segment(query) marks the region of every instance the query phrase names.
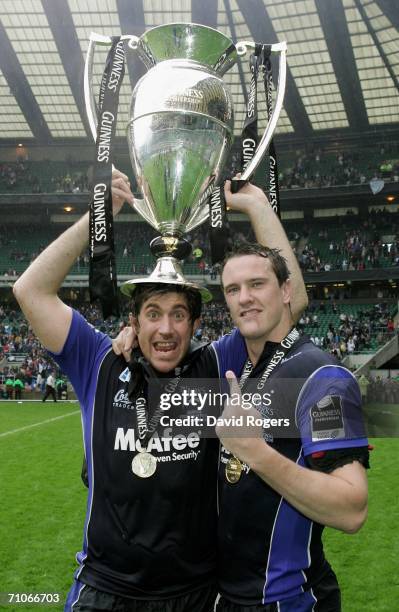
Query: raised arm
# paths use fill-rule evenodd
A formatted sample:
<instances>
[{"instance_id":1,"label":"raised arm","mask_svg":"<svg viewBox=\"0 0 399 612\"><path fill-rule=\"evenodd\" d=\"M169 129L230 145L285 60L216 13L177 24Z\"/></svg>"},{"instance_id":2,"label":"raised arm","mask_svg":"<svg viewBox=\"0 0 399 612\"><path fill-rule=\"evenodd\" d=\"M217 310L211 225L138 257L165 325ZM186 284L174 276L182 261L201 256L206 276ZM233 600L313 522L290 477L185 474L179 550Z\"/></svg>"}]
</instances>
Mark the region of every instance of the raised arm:
<instances>
[{"instance_id":1,"label":"raised arm","mask_svg":"<svg viewBox=\"0 0 399 612\"><path fill-rule=\"evenodd\" d=\"M231 210L244 213L248 216L257 241L264 246L279 249L287 261L292 288L291 311L293 322L297 322L309 303L302 274L296 257L293 251L283 227L263 191L259 188L249 183L242 188L236 195L231 192L231 182L226 180L225 189L226 204Z\"/></svg>"},{"instance_id":2,"label":"raised arm","mask_svg":"<svg viewBox=\"0 0 399 612\"><path fill-rule=\"evenodd\" d=\"M16 282L13 289L16 299L35 333L46 348L56 353L62 350L68 334L72 316L72 309L61 301L57 293L69 271L88 243L89 231L89 217L88 212L77 222L63 233L42 252L32 263ZM130 190L127 176L115 169L112 181L113 213L117 215L125 200L133 204L133 197Z\"/></svg>"}]
</instances>

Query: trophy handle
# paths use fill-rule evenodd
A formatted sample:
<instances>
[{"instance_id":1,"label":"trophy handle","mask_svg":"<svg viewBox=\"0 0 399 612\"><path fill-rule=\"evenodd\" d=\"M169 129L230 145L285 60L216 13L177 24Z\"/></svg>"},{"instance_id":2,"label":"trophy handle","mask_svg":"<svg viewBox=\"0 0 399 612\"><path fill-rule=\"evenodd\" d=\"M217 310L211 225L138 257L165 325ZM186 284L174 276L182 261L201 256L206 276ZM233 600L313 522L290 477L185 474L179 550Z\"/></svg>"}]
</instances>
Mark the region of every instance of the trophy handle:
<instances>
[{"instance_id":1,"label":"trophy handle","mask_svg":"<svg viewBox=\"0 0 399 612\"><path fill-rule=\"evenodd\" d=\"M243 173L240 180L247 181L256 169L263 157L268 147L273 135L282 108L286 83L286 59L287 43L285 41L271 45L271 52L280 52L279 65L279 70L276 103L269 122L255 152L253 157ZM255 43L251 42L241 42L236 44L237 51L238 55L244 55L247 51L247 47L255 47Z\"/></svg>"},{"instance_id":2,"label":"trophy handle","mask_svg":"<svg viewBox=\"0 0 399 612\"><path fill-rule=\"evenodd\" d=\"M86 113L93 139L95 142L97 137L97 120L98 110L96 100L93 91L93 64L94 52L96 44L99 44L103 46L110 46L112 43L112 38L92 32L90 36L88 48L86 56L84 72L84 96ZM123 35L120 40L129 40L128 46L135 51L139 40L137 36L131 35Z\"/></svg>"}]
</instances>

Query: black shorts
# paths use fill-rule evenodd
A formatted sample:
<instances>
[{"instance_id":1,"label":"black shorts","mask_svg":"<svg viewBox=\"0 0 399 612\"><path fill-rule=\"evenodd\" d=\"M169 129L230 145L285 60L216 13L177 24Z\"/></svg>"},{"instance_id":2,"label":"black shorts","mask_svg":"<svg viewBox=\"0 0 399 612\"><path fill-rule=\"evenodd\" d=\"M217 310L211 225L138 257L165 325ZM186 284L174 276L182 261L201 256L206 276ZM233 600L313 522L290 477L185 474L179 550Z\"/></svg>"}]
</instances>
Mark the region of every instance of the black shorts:
<instances>
[{"instance_id":1,"label":"black shorts","mask_svg":"<svg viewBox=\"0 0 399 612\"><path fill-rule=\"evenodd\" d=\"M95 612L99 611L120 612L213 612L215 599L217 594L217 589L215 585L207 586L183 596L166 600L136 600L100 591L88 585L81 585L82 587L79 592L78 599L74 602L67 603L65 607L65 611L70 612Z\"/></svg>"},{"instance_id":2,"label":"black shorts","mask_svg":"<svg viewBox=\"0 0 399 612\"><path fill-rule=\"evenodd\" d=\"M280 601L279 603L272 603L265 605L246 606L229 601L222 596L216 608L216 612L319 612L341 612L341 598L339 586L334 572L329 570L322 580L311 589L295 597Z\"/></svg>"}]
</instances>

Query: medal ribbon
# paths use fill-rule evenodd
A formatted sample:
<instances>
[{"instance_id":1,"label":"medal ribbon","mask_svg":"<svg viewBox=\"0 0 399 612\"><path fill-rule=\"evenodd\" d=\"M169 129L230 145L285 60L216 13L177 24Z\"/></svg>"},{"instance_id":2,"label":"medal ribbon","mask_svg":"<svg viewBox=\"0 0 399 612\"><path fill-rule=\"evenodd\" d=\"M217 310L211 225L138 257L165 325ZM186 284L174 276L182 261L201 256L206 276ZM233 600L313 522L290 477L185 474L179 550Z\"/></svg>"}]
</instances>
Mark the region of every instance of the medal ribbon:
<instances>
[{"instance_id":1,"label":"medal ribbon","mask_svg":"<svg viewBox=\"0 0 399 612\"><path fill-rule=\"evenodd\" d=\"M142 448L146 449L151 438L158 426L164 410L160 408L160 402L149 419L149 414L147 397L143 393L136 397L135 402L136 407L135 414L138 436ZM131 379L128 392L130 397L134 394L136 394L137 388L132 379L139 374L133 370L138 367L142 369L142 373L146 370L148 378L139 375L139 385L143 388L147 388L147 396L148 394L148 385L153 384L160 396L162 389L162 378L160 379L152 368L147 364L142 356L137 355L134 362L135 368L131 367ZM180 382L183 373L190 365L186 365L181 368L176 368L174 373L179 374L172 379L167 378L168 383L176 390ZM137 409L138 402L139 402L140 416ZM140 352L136 348L136 353ZM143 386L141 384L142 380Z\"/></svg>"},{"instance_id":2,"label":"medal ribbon","mask_svg":"<svg viewBox=\"0 0 399 612\"><path fill-rule=\"evenodd\" d=\"M262 388L263 388L267 380L273 372L280 364L295 343L300 337L298 330L294 326L279 344L266 366L258 384L262 384ZM253 370L253 366L249 358L246 362L241 376L239 382L240 389L242 390L246 382L250 376Z\"/></svg>"},{"instance_id":3,"label":"medal ribbon","mask_svg":"<svg viewBox=\"0 0 399 612\"><path fill-rule=\"evenodd\" d=\"M266 381L280 364L295 343L300 337L300 335L297 329L293 328L279 344L266 366L258 384L258 390L261 383L261 389L265 386ZM225 473L227 481L231 484L236 484L240 479L243 468L242 462L236 457L233 454L226 464ZM253 365L249 359L246 360L242 374L238 383L241 391L253 370Z\"/></svg>"}]
</instances>

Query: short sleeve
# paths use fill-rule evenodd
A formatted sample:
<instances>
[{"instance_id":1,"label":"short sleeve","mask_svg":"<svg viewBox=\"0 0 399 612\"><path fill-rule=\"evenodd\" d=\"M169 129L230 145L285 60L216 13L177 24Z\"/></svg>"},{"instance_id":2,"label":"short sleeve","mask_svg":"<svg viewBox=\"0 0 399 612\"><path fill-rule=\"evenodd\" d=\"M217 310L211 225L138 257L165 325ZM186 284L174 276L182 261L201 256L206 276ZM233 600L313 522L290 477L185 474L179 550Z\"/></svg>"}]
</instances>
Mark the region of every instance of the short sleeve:
<instances>
[{"instance_id":1,"label":"short sleeve","mask_svg":"<svg viewBox=\"0 0 399 612\"><path fill-rule=\"evenodd\" d=\"M299 395L296 407L296 423L300 433L305 456L321 451L367 446L368 443L363 420L361 395L358 384L354 376L346 369L338 365L325 365L314 372L307 380L303 386Z\"/></svg>"},{"instance_id":2,"label":"short sleeve","mask_svg":"<svg viewBox=\"0 0 399 612\"><path fill-rule=\"evenodd\" d=\"M73 386L77 396L83 408L84 409L91 397L94 397L94 392L97 380L98 370L105 355L108 351L111 345L110 338L97 330L86 321L77 311L73 310L72 320L69 332L64 346L61 352L57 354L49 352L54 360L68 377Z\"/></svg>"},{"instance_id":3,"label":"short sleeve","mask_svg":"<svg viewBox=\"0 0 399 612\"><path fill-rule=\"evenodd\" d=\"M244 340L240 333L236 328L231 333L223 336L218 340L213 342L211 346L212 346L216 353L219 367L220 377L224 379L226 371L232 370L239 378L248 356Z\"/></svg>"}]
</instances>

